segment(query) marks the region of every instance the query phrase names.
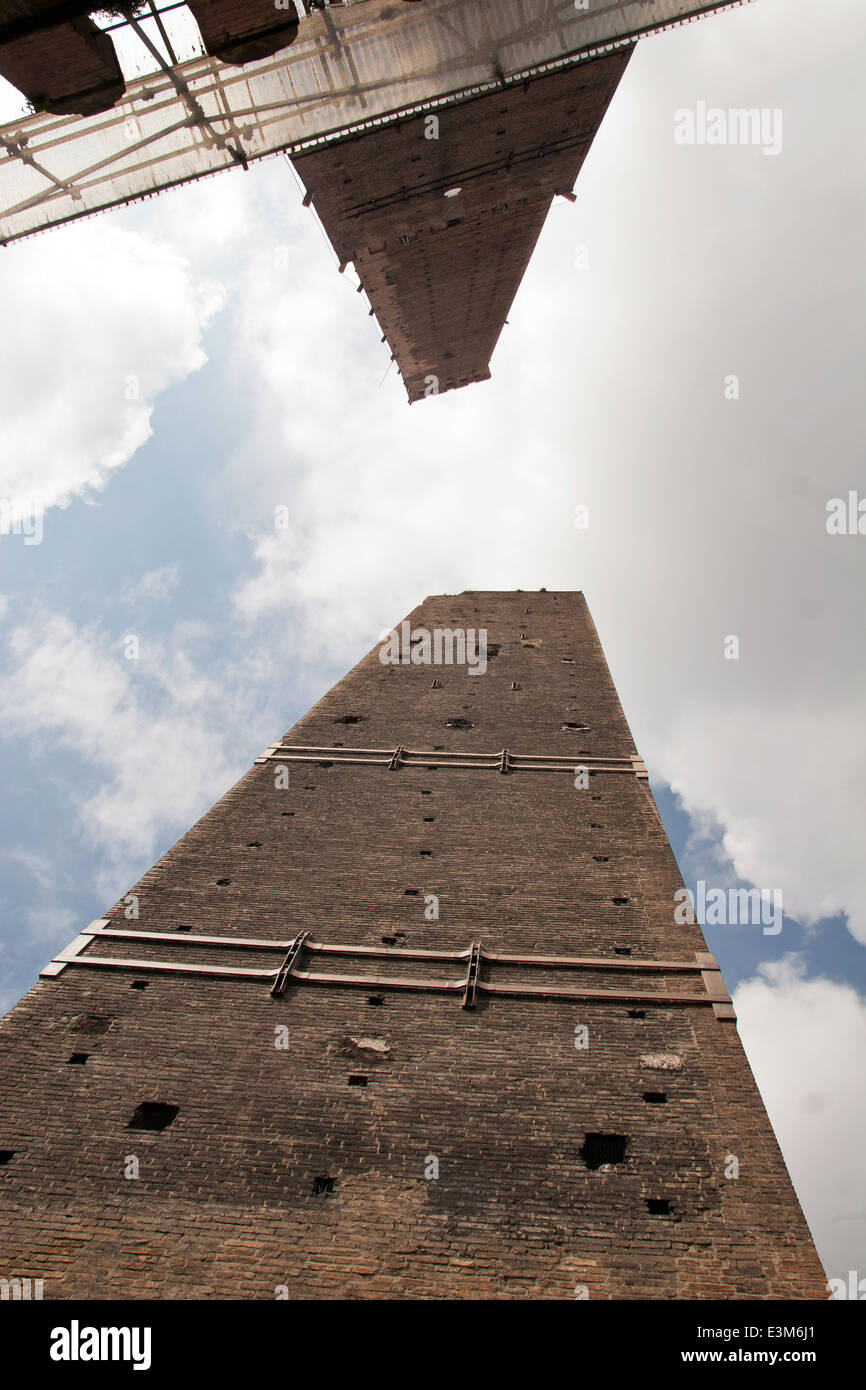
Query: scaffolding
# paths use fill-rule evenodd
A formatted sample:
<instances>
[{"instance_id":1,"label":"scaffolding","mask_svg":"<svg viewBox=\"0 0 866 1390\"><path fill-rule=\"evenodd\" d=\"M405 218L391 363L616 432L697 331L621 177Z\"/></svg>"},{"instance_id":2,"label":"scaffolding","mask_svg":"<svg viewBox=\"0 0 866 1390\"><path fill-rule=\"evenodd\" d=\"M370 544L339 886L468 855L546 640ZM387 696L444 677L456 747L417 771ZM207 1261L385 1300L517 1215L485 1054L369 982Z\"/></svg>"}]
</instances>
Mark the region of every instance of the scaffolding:
<instances>
[{"instance_id":1,"label":"scaffolding","mask_svg":"<svg viewBox=\"0 0 866 1390\"><path fill-rule=\"evenodd\" d=\"M33 113L0 127L0 244L219 172L279 153L291 154L568 66L636 42L642 36L750 2L738 0L654 0L651 20L643 0L598 3L581 10L573 0L428 0L421 4L395 4L393 0L359 0L312 10L299 3L300 24L296 41L273 56L232 66L202 52L185 58L170 29L186 6L154 0L156 12L103 24L121 53L121 39L137 41L142 71L131 77L127 62L124 97L108 110L87 116Z\"/></svg>"}]
</instances>

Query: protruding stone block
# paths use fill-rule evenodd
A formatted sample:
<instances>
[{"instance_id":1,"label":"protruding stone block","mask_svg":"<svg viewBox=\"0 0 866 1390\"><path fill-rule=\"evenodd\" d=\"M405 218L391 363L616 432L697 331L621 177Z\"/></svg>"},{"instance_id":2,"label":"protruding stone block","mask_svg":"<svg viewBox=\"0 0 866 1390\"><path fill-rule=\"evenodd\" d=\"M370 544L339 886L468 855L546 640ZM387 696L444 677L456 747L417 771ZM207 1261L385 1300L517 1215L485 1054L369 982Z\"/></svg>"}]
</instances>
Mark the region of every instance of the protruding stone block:
<instances>
[{"instance_id":1,"label":"protruding stone block","mask_svg":"<svg viewBox=\"0 0 866 1390\"><path fill-rule=\"evenodd\" d=\"M207 52L225 63L237 65L268 57L291 45L297 36L299 27L299 16L294 2L277 9L270 0L189 0L188 7L196 20Z\"/></svg>"},{"instance_id":2,"label":"protruding stone block","mask_svg":"<svg viewBox=\"0 0 866 1390\"><path fill-rule=\"evenodd\" d=\"M125 84L112 40L88 16L45 27L0 44L0 74L23 94L37 110L45 110L57 114L91 115L111 108L124 94Z\"/></svg>"}]
</instances>

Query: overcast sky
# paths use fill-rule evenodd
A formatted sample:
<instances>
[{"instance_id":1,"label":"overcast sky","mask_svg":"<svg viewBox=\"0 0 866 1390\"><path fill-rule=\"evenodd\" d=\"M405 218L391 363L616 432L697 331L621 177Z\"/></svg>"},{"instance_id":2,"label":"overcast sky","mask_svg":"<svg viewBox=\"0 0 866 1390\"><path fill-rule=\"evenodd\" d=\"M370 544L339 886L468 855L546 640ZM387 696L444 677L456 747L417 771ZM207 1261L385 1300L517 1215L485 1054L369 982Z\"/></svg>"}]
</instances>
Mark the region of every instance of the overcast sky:
<instances>
[{"instance_id":1,"label":"overcast sky","mask_svg":"<svg viewBox=\"0 0 866 1390\"><path fill-rule=\"evenodd\" d=\"M411 407L377 330L300 197L291 170L281 158L7 248L0 255L5 331L0 342L0 498L27 496L46 506L43 544L0 536L0 719L4 796L0 835L5 905L0 944L0 1006L12 1005L56 948L114 901L270 743L426 594L475 588L584 589L686 880L781 889L788 917L778 938L747 927L706 929L738 1004L740 1031L828 1273L866 1272L866 861L863 823L866 536L827 534L827 501L866 491L863 446L866 209L862 106L866 11L855 1L759 0L753 5L641 43L579 179L577 203L555 205L493 361L493 381ZM781 150L677 143L677 113L700 104L780 111ZM289 506L290 532L273 528L275 506ZM123 657L130 633L141 641L140 661ZM589 507L589 529L573 525L579 505ZM739 638L739 660L724 657L729 636Z\"/></svg>"}]
</instances>

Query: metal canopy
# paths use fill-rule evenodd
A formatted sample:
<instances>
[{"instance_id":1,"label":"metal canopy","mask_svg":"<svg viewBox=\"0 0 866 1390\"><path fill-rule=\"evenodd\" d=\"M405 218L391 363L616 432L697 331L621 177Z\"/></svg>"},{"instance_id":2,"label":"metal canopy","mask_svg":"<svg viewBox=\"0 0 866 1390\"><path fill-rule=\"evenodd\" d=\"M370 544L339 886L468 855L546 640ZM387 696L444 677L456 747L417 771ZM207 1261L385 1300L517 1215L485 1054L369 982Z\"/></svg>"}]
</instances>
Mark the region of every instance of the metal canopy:
<instances>
[{"instance_id":1,"label":"metal canopy","mask_svg":"<svg viewBox=\"0 0 866 1390\"><path fill-rule=\"evenodd\" d=\"M156 71L128 81L125 97L110 111L86 117L35 114L0 127L0 240L2 244L57 224L150 195L163 189L280 152L297 152L410 113L463 99L636 41L639 36L750 2L741 0L655 0L650 11L644 0L624 0L577 9L574 0L426 0L420 5L389 0L356 0L304 16L296 42L275 56L231 67L209 56L173 63L160 53Z\"/></svg>"}]
</instances>

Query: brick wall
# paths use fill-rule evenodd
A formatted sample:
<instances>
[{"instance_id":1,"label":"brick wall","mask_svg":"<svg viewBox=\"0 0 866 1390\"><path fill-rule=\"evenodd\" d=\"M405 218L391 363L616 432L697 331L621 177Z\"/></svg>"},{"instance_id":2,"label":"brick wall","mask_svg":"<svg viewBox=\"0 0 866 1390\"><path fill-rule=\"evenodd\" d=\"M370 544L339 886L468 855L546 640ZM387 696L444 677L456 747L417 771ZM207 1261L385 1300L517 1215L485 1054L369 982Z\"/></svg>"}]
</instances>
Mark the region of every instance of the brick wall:
<instances>
[{"instance_id":1,"label":"brick wall","mask_svg":"<svg viewBox=\"0 0 866 1390\"><path fill-rule=\"evenodd\" d=\"M0 1167L0 1272L45 1278L45 1297L272 1297L281 1285L294 1297L572 1297L580 1284L595 1298L825 1298L824 1276L733 1024L704 1005L647 1005L481 996L475 1011L461 1009L459 995L394 991L375 985L374 972L420 971L399 959L367 965L367 988L291 984L280 999L264 983L71 968L38 983L0 1024L0 1149L15 1155ZM275 762L257 764L132 889L141 902L138 922L125 921L122 901L106 914L117 927L284 940L306 927L317 941L456 950L479 938L490 951L690 960L705 947L698 927L673 922L673 894L682 882L646 784L626 773L597 774L580 790L570 774L342 765L327 758L289 766L289 787L277 790ZM635 750L581 595L479 593L428 599L410 616L415 627L484 627L497 650L482 677L458 667L383 666L374 650L289 732L293 745L431 749L467 750L631 756ZM626 1137L624 1162L590 1169L581 1152L593 1132ZM158 1134L126 1127L143 1101L179 1107L174 1123ZM676 975L629 976L632 988L682 990ZM116 942L111 955L166 957L166 948ZM439 921L425 920L426 895L439 897ZM575 1026L589 1027L589 1049L575 1049ZM738 1156L740 1178L724 1179L727 1155ZM129 1155L139 1159L138 1180L123 1177ZM316 1178L333 1178L333 1191L314 1195ZM650 1213L648 1200L671 1202L668 1215ZM446 978L462 971L449 964L430 968ZM186 959L214 959L185 945ZM601 970L585 982L610 986ZM274 1047L281 1024L289 1046Z\"/></svg>"},{"instance_id":2,"label":"brick wall","mask_svg":"<svg viewBox=\"0 0 866 1390\"><path fill-rule=\"evenodd\" d=\"M32 33L0 43L0 74L36 105L58 114L91 114L108 109L123 96L124 83L112 41L87 16L47 26Z\"/></svg>"},{"instance_id":3,"label":"brick wall","mask_svg":"<svg viewBox=\"0 0 866 1390\"><path fill-rule=\"evenodd\" d=\"M296 7L277 9L272 0L186 0L198 26L207 52L227 63L240 64L267 57L289 46L298 35L299 17Z\"/></svg>"}]
</instances>

